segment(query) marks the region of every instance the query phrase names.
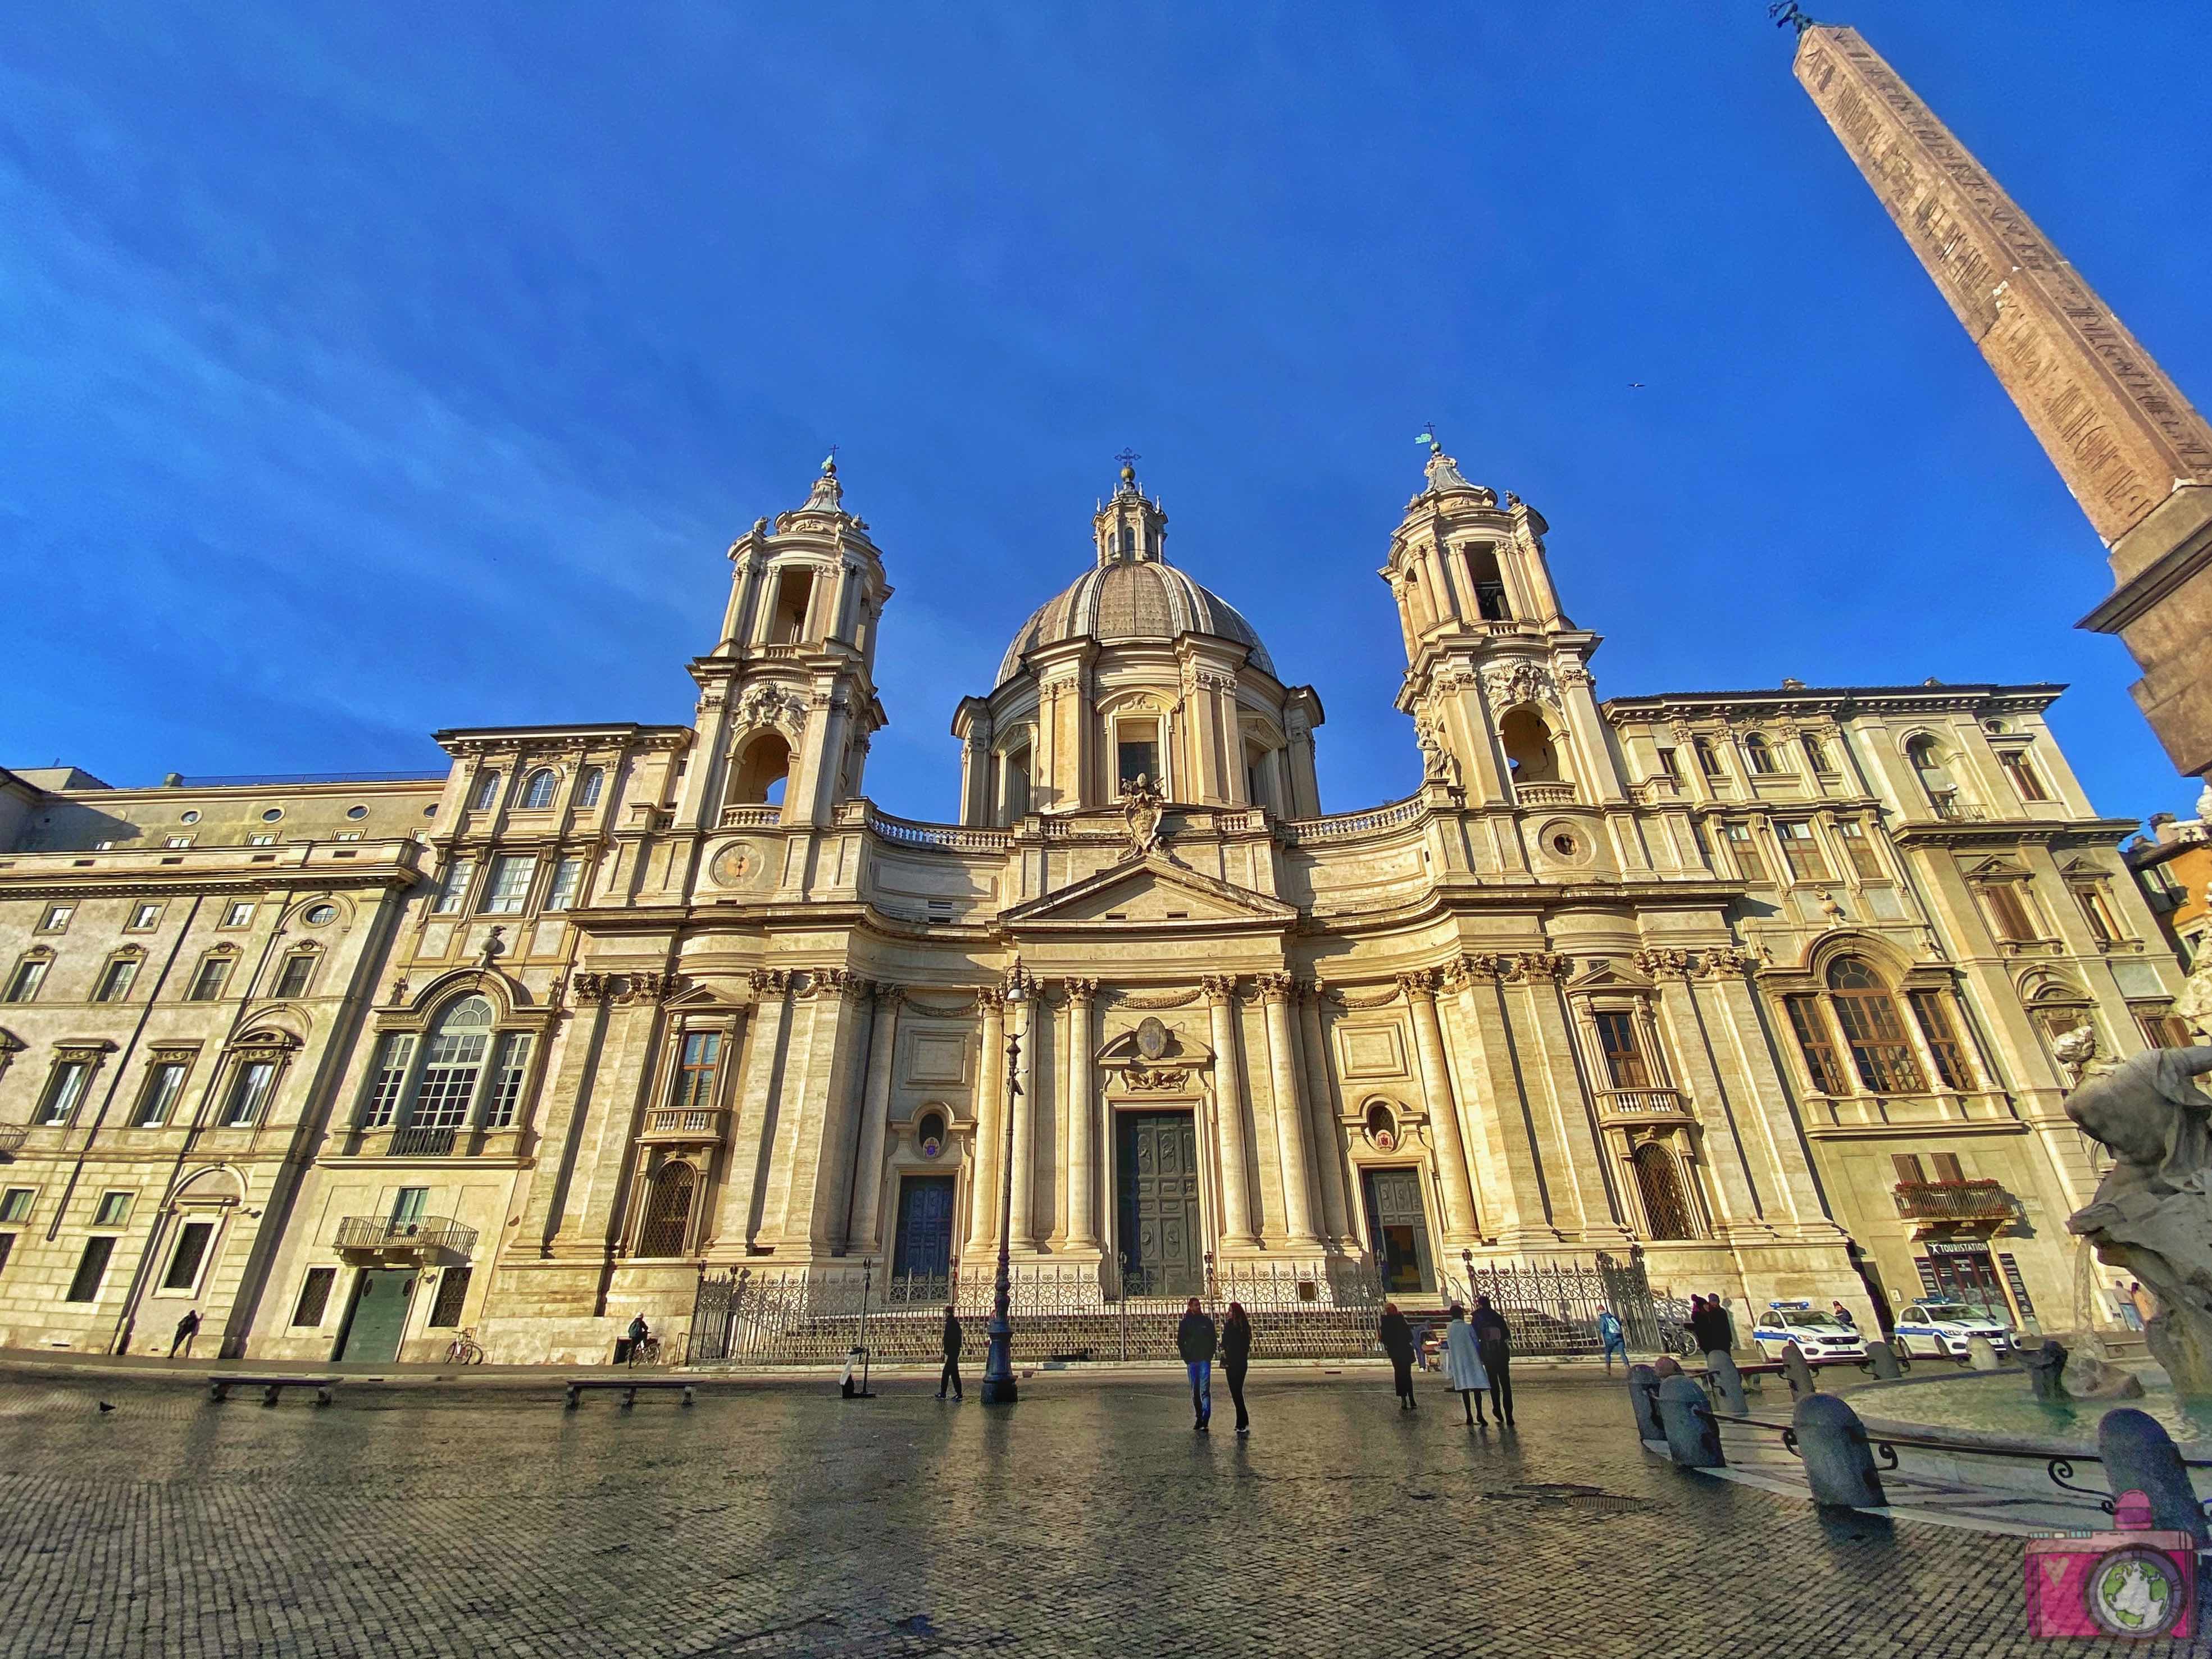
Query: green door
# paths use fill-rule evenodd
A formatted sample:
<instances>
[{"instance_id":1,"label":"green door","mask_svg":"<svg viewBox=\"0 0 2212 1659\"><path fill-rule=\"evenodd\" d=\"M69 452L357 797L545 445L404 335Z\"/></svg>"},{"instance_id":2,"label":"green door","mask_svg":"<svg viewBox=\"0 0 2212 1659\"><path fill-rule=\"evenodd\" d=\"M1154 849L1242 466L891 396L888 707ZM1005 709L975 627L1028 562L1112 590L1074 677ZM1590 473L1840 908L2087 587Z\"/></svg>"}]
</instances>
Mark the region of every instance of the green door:
<instances>
[{"instance_id":1,"label":"green door","mask_svg":"<svg viewBox=\"0 0 2212 1659\"><path fill-rule=\"evenodd\" d=\"M405 1269L373 1269L361 1273L352 1308L339 1340L336 1360L373 1364L389 1363L398 1357L416 1274Z\"/></svg>"},{"instance_id":2,"label":"green door","mask_svg":"<svg viewBox=\"0 0 2212 1659\"><path fill-rule=\"evenodd\" d=\"M1122 1281L1126 1293L1137 1296L1180 1297L1205 1292L1204 1249L1198 1184L1198 1163L1194 1116L1186 1112L1123 1112L1116 1114L1116 1176L1119 1196L1119 1243L1126 1261Z\"/></svg>"}]
</instances>

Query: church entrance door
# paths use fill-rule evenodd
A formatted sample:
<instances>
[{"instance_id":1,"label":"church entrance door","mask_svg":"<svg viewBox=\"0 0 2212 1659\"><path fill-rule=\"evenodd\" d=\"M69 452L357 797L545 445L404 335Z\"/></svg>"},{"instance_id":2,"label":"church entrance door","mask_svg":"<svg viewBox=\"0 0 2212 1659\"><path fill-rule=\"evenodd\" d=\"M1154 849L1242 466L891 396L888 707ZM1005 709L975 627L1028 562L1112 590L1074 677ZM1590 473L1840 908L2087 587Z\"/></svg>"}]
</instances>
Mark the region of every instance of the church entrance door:
<instances>
[{"instance_id":1,"label":"church entrance door","mask_svg":"<svg viewBox=\"0 0 2212 1659\"><path fill-rule=\"evenodd\" d=\"M1387 1291L1432 1292L1437 1284L1431 1251L1419 1172L1411 1169L1370 1170L1364 1176L1365 1205L1378 1268Z\"/></svg>"},{"instance_id":2,"label":"church entrance door","mask_svg":"<svg viewBox=\"0 0 2212 1659\"><path fill-rule=\"evenodd\" d=\"M954 1208L954 1182L951 1176L908 1176L902 1181L892 1271L892 1298L903 1301L949 1300Z\"/></svg>"},{"instance_id":3,"label":"church entrance door","mask_svg":"<svg viewBox=\"0 0 2212 1659\"><path fill-rule=\"evenodd\" d=\"M1186 1297L1204 1294L1204 1264L1194 1120L1190 1111L1123 1112L1116 1115L1116 1171L1120 1247L1127 1260L1123 1278L1125 1295Z\"/></svg>"}]
</instances>

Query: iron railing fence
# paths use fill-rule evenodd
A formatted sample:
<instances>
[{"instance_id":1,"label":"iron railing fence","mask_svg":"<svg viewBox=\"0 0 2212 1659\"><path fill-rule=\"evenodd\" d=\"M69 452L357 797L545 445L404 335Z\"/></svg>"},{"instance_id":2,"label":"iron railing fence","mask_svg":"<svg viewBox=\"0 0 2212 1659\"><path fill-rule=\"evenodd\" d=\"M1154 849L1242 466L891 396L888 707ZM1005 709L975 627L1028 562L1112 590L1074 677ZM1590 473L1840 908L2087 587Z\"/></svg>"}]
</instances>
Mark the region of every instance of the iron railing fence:
<instances>
[{"instance_id":1,"label":"iron railing fence","mask_svg":"<svg viewBox=\"0 0 2212 1659\"><path fill-rule=\"evenodd\" d=\"M472 1255L478 1236L477 1231L449 1218L427 1217L410 1221L376 1217L342 1217L332 1243L336 1249L399 1251L444 1250L465 1257Z\"/></svg>"},{"instance_id":2,"label":"iron railing fence","mask_svg":"<svg viewBox=\"0 0 2212 1659\"><path fill-rule=\"evenodd\" d=\"M830 1364L864 1342L878 1363L934 1362L940 1353L943 1310L951 1304L963 1324L969 1354L979 1364L994 1292L990 1272L878 1278L858 1268L782 1273L742 1269L700 1276L687 1345L686 1364ZM1644 1351L1676 1346L1687 1310L1677 1298L1652 1296L1643 1265L1601 1261L1489 1265L1442 1286L1445 1301L1485 1294L1509 1322L1516 1354L1551 1356L1595 1355L1601 1351L1596 1317L1608 1306L1622 1318L1631 1346ZM1254 1358L1326 1359L1377 1355L1376 1325L1388 1293L1372 1264L1338 1256L1323 1262L1234 1264L1210 1267L1200 1302L1218 1321L1231 1300L1242 1304L1254 1325ZM1132 1274L1115 1296L1093 1267L1018 1266L1009 1277L1015 1356L1026 1364L1054 1358L1173 1359L1187 1294L1150 1295L1151 1281ZM1440 1329L1443 1316L1434 1307L1407 1310L1417 1328Z\"/></svg>"}]
</instances>

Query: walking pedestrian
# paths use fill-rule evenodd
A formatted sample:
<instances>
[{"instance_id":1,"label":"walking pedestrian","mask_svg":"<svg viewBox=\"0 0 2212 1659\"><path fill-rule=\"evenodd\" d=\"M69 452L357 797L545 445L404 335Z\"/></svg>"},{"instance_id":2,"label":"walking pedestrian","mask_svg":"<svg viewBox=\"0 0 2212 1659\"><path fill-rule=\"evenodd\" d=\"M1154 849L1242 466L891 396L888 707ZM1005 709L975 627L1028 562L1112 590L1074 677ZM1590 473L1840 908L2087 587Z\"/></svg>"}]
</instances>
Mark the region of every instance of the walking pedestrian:
<instances>
[{"instance_id":1,"label":"walking pedestrian","mask_svg":"<svg viewBox=\"0 0 2212 1659\"><path fill-rule=\"evenodd\" d=\"M1407 1322L1395 1303L1387 1303L1378 1325L1378 1340L1394 1368L1394 1389L1403 1410L1416 1409L1411 1373L1414 1354L1413 1336Z\"/></svg>"},{"instance_id":2,"label":"walking pedestrian","mask_svg":"<svg viewBox=\"0 0 2212 1659\"><path fill-rule=\"evenodd\" d=\"M1238 1437L1249 1436L1249 1420L1243 1390L1248 1369L1253 1331L1247 1313L1239 1302L1231 1301L1221 1328L1221 1358L1237 1414L1236 1432Z\"/></svg>"},{"instance_id":3,"label":"walking pedestrian","mask_svg":"<svg viewBox=\"0 0 2212 1659\"><path fill-rule=\"evenodd\" d=\"M954 1304L947 1303L941 1335L941 1348L944 1362L936 1398L943 1401L948 1383L957 1404L964 1398L957 1361L964 1340L963 1328L957 1318Z\"/></svg>"},{"instance_id":4,"label":"walking pedestrian","mask_svg":"<svg viewBox=\"0 0 2212 1659\"><path fill-rule=\"evenodd\" d=\"M639 1363L650 1337L650 1327L641 1311L631 1322L627 1331L629 1345L627 1358L629 1363L633 1368Z\"/></svg>"},{"instance_id":5,"label":"walking pedestrian","mask_svg":"<svg viewBox=\"0 0 2212 1659\"><path fill-rule=\"evenodd\" d=\"M1624 1327L1617 1314L1609 1309L1602 1310L1598 1316L1597 1328L1607 1376L1612 1375L1613 1360L1617 1353L1626 1367L1627 1361Z\"/></svg>"},{"instance_id":6,"label":"walking pedestrian","mask_svg":"<svg viewBox=\"0 0 2212 1659\"><path fill-rule=\"evenodd\" d=\"M1481 1364L1487 1375L1492 1409L1504 1425L1511 1427L1515 1422L1510 1374L1510 1331L1504 1319L1491 1304L1486 1295L1479 1295L1470 1321Z\"/></svg>"},{"instance_id":7,"label":"walking pedestrian","mask_svg":"<svg viewBox=\"0 0 2212 1659\"><path fill-rule=\"evenodd\" d=\"M1217 1351L1218 1334L1213 1321L1202 1311L1198 1297L1189 1297L1187 1312L1179 1324L1177 1348L1186 1364L1190 1383L1197 1432L1209 1432L1211 1409L1210 1382L1212 1363Z\"/></svg>"},{"instance_id":8,"label":"walking pedestrian","mask_svg":"<svg viewBox=\"0 0 2212 1659\"><path fill-rule=\"evenodd\" d=\"M1445 1334L1445 1370L1449 1388L1461 1395L1468 1425L1486 1427L1488 1423L1481 1410L1480 1394L1490 1383L1480 1356L1474 1332L1467 1322L1464 1304L1453 1303Z\"/></svg>"},{"instance_id":9,"label":"walking pedestrian","mask_svg":"<svg viewBox=\"0 0 2212 1659\"><path fill-rule=\"evenodd\" d=\"M1718 1346L1722 1351L1732 1352L1735 1346L1735 1335L1733 1319L1725 1299L1718 1295L1707 1298L1707 1306L1712 1316L1716 1333L1720 1340Z\"/></svg>"},{"instance_id":10,"label":"walking pedestrian","mask_svg":"<svg viewBox=\"0 0 2212 1659\"><path fill-rule=\"evenodd\" d=\"M1689 1330L1698 1352L1702 1354L1723 1346L1724 1340L1720 1334L1716 1319L1717 1308L1699 1294L1692 1297L1692 1310L1688 1322Z\"/></svg>"},{"instance_id":11,"label":"walking pedestrian","mask_svg":"<svg viewBox=\"0 0 2212 1659\"><path fill-rule=\"evenodd\" d=\"M191 1357L192 1346L201 1324L201 1316L197 1308L186 1311L175 1328L168 1358L177 1358L180 1351L185 1357Z\"/></svg>"}]
</instances>

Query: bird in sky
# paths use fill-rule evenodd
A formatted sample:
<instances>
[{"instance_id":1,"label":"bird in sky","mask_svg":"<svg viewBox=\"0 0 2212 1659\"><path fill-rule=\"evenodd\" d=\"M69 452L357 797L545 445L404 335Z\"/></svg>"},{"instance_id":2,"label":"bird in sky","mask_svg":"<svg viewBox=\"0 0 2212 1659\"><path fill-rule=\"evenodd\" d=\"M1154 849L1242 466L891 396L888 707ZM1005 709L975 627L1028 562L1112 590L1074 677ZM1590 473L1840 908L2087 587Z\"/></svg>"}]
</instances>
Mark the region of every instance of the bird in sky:
<instances>
[{"instance_id":1,"label":"bird in sky","mask_svg":"<svg viewBox=\"0 0 2212 1659\"><path fill-rule=\"evenodd\" d=\"M1639 382L1632 382L1629 384L1629 389L1644 389L1644 383Z\"/></svg>"}]
</instances>

